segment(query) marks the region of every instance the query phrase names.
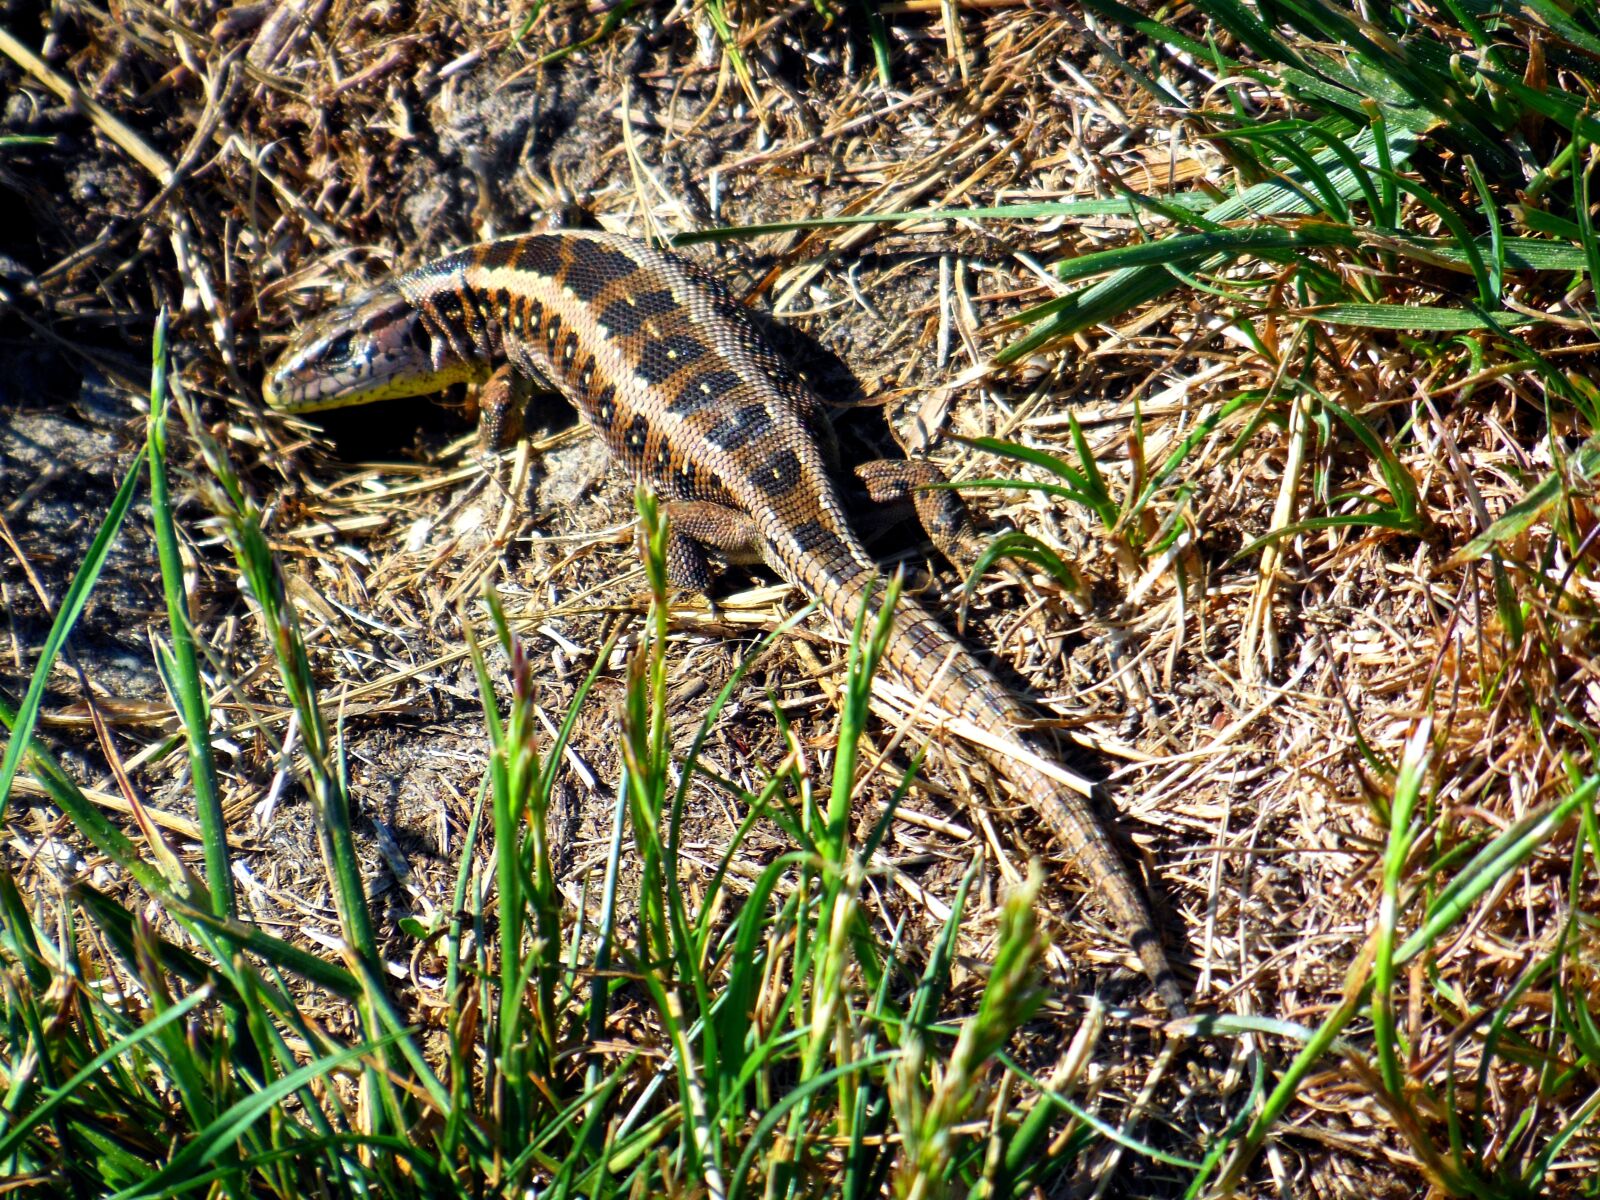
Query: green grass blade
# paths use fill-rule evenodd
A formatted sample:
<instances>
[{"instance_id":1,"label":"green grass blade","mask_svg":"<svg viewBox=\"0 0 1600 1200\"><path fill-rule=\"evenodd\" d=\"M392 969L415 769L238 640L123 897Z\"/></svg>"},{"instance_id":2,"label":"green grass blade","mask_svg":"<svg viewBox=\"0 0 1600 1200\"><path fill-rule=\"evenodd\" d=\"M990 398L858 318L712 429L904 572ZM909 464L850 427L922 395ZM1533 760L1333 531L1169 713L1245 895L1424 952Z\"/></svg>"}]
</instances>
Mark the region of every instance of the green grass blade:
<instances>
[{"instance_id":1,"label":"green grass blade","mask_svg":"<svg viewBox=\"0 0 1600 1200\"><path fill-rule=\"evenodd\" d=\"M1469 176L1479 197L1480 207L1489 230L1489 255L1485 261L1487 293L1479 299L1485 308L1498 308L1502 299L1505 263L1502 229L1498 214L1498 210L1488 184L1474 160L1470 156L1465 160Z\"/></svg>"},{"instance_id":2,"label":"green grass blade","mask_svg":"<svg viewBox=\"0 0 1600 1200\"><path fill-rule=\"evenodd\" d=\"M1587 145L1583 131L1574 131L1572 146L1575 165L1573 170L1574 206L1575 221L1572 226L1574 237L1580 244L1584 260L1583 267L1587 272L1590 281L1600 280L1600 242L1591 213L1591 179L1595 166L1596 156L1592 153L1584 153Z\"/></svg>"},{"instance_id":3,"label":"green grass blade","mask_svg":"<svg viewBox=\"0 0 1600 1200\"><path fill-rule=\"evenodd\" d=\"M1595 1090L1572 1114L1549 1140L1526 1169L1521 1182L1528 1195L1540 1194L1549 1172L1557 1157L1585 1127L1590 1125L1600 1113L1600 1090Z\"/></svg>"},{"instance_id":4,"label":"green grass blade","mask_svg":"<svg viewBox=\"0 0 1600 1200\"><path fill-rule=\"evenodd\" d=\"M201 988L142 1025L133 1033L108 1046L44 1099L39 1106L17 1120L15 1125L0 1140L0 1161L9 1157L34 1128L45 1120L109 1063L144 1042L160 1036L212 996L209 988Z\"/></svg>"},{"instance_id":5,"label":"green grass blade","mask_svg":"<svg viewBox=\"0 0 1600 1200\"><path fill-rule=\"evenodd\" d=\"M787 1117L792 1109L809 1102L814 1095L832 1086L851 1074L889 1063L899 1057L899 1051L889 1050L862 1057L845 1066L827 1069L802 1082L785 1094L781 1101L766 1111L751 1132L746 1147L729 1178L727 1200L739 1200L744 1194L745 1180L750 1177L756 1156L767 1146L767 1140L779 1123Z\"/></svg>"},{"instance_id":6,"label":"green grass blade","mask_svg":"<svg viewBox=\"0 0 1600 1200\"><path fill-rule=\"evenodd\" d=\"M1058 553L1035 537L1020 531L1009 531L992 540L974 562L963 584L963 598L960 619L964 623L967 605L984 575L997 560L1003 557L1015 558L1033 565L1050 576L1061 586L1070 591L1078 591L1078 582L1071 569Z\"/></svg>"},{"instance_id":7,"label":"green grass blade","mask_svg":"<svg viewBox=\"0 0 1600 1200\"><path fill-rule=\"evenodd\" d=\"M61 602L34 669L27 691L14 719L6 723L12 728L4 757L0 761L0 820L4 820L13 780L31 740L51 671L72 629L76 624L97 581L132 503L146 460L142 457L131 465L116 493L99 529Z\"/></svg>"},{"instance_id":8,"label":"green grass blade","mask_svg":"<svg viewBox=\"0 0 1600 1200\"><path fill-rule=\"evenodd\" d=\"M131 875L155 897L166 899L170 893L169 884L157 869L142 860L133 842L84 796L76 783L43 747L36 742L23 745L20 735L21 713L0 700L0 723L11 731L12 742L23 751L30 773L81 834Z\"/></svg>"},{"instance_id":9,"label":"green grass blade","mask_svg":"<svg viewBox=\"0 0 1600 1200\"><path fill-rule=\"evenodd\" d=\"M1405 1091L1398 1050L1398 1033L1394 1009L1394 940L1401 913L1401 889L1407 861L1417 835L1411 825L1431 757L1432 721L1424 716L1408 740L1394 785L1388 841L1385 850L1376 944L1374 949L1372 1016L1374 1041L1384 1085L1395 1100L1402 1100Z\"/></svg>"},{"instance_id":10,"label":"green grass blade","mask_svg":"<svg viewBox=\"0 0 1600 1200\"><path fill-rule=\"evenodd\" d=\"M888 31L878 6L878 0L852 0L853 4L862 14L865 20L868 39L872 47L875 67L880 87L887 88L892 87L891 52Z\"/></svg>"},{"instance_id":11,"label":"green grass blade","mask_svg":"<svg viewBox=\"0 0 1600 1200\"><path fill-rule=\"evenodd\" d=\"M1229 32L1258 58L1269 63L1294 65L1310 72L1306 62L1288 46L1260 16L1236 0L1199 0L1196 7L1211 20Z\"/></svg>"},{"instance_id":12,"label":"green grass blade","mask_svg":"<svg viewBox=\"0 0 1600 1200\"><path fill-rule=\"evenodd\" d=\"M189 1186L186 1172L204 1164L210 1155L231 1143L275 1108L284 1098L342 1065L363 1057L378 1056L394 1038L387 1037L375 1042L361 1043L312 1061L230 1106L147 1179L114 1195L110 1200L150 1200L173 1195Z\"/></svg>"},{"instance_id":13,"label":"green grass blade","mask_svg":"<svg viewBox=\"0 0 1600 1200\"><path fill-rule=\"evenodd\" d=\"M1146 265L1120 270L1097 283L1052 303L1058 306L1033 331L1002 349L995 357L998 364L1012 363L1059 339L1129 311L1179 286L1179 281L1166 265ZM1237 220L1310 214L1313 207L1299 190L1304 182L1291 174L1261 183L1204 211L1203 219L1220 225ZM1380 135L1386 139L1384 151L1391 161L1404 162L1417 144L1417 135L1407 128L1376 125L1360 133L1349 148L1362 163L1375 166L1378 159L1376 141ZM1313 158L1342 197L1353 198L1361 194L1362 185L1339 155L1325 150Z\"/></svg>"},{"instance_id":14,"label":"green grass blade","mask_svg":"<svg viewBox=\"0 0 1600 1200\"><path fill-rule=\"evenodd\" d=\"M1459 565L1482 557L1501 543L1519 536L1529 528L1564 494L1569 476L1575 484L1586 484L1600 473L1600 434L1589 439L1569 458L1566 471L1554 470L1537 484L1520 500L1511 506L1484 531L1472 539L1451 557L1448 565Z\"/></svg>"},{"instance_id":15,"label":"green grass blade","mask_svg":"<svg viewBox=\"0 0 1600 1200\"><path fill-rule=\"evenodd\" d=\"M199 669L193 633L189 624L183 571L166 471L167 377L167 315L164 308L158 316L154 340L151 400L146 447L150 477L152 518L171 637L173 700L183 724L205 863L206 881L214 913L222 918L235 913L234 883L211 741L211 715Z\"/></svg>"},{"instance_id":16,"label":"green grass blade","mask_svg":"<svg viewBox=\"0 0 1600 1200\"><path fill-rule=\"evenodd\" d=\"M1474 903L1542 846L1583 806L1592 802L1600 788L1600 777L1591 777L1566 798L1539 813L1533 813L1512 825L1483 848L1431 901L1420 928L1403 943L1395 955L1396 964L1404 963L1430 949L1447 930L1464 916Z\"/></svg>"},{"instance_id":17,"label":"green grass blade","mask_svg":"<svg viewBox=\"0 0 1600 1200\"><path fill-rule=\"evenodd\" d=\"M1483 311L1453 307L1404 304L1332 304L1299 310L1298 315L1320 322L1350 327L1430 333L1459 332L1539 325L1539 316L1508 310Z\"/></svg>"}]
</instances>

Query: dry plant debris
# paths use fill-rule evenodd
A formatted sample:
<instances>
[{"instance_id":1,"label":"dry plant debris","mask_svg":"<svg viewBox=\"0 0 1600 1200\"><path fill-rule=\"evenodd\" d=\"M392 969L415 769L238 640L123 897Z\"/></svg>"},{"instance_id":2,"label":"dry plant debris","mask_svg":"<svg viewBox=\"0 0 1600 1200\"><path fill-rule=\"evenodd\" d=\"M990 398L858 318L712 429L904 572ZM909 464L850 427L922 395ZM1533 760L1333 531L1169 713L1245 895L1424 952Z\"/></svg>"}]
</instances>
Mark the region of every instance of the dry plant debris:
<instances>
[{"instance_id":1,"label":"dry plant debris","mask_svg":"<svg viewBox=\"0 0 1600 1200\"><path fill-rule=\"evenodd\" d=\"M633 496L559 407L523 449L489 460L471 438L471 396L286 422L259 406L259 373L296 326L348 289L462 243L536 226L576 205L606 227L644 237L818 217L1234 189L1231 148L1159 104L1118 66L1142 53L1136 36L1064 4L879 4L893 37L893 84L883 86L860 28L806 5L733 6L737 61L718 35L719 5L642 6L606 30L606 5L145 4L6 9L4 133L46 139L1 143L0 606L7 612L0 689L20 696L60 597L143 433L149 337L158 307L171 310L176 375L264 509L328 713L342 723L363 873L392 985L408 1019L438 1034L448 1004L441 961L400 922L447 912L486 751L463 620L488 635L483 590L493 584L534 658L534 712L552 734L610 634L625 636L578 713L551 827L564 902L593 907L610 834L626 654L649 600L635 550ZM1101 214L1020 220L926 219L773 232L689 250L749 293L836 411L847 451L923 446L958 478L1048 475L977 451L949 436L1005 438L1073 462L1081 437L1113 498L1133 496L1205 423L1180 476L1125 529L1039 491L974 492L986 519L1039 537L1071 565L1069 581L1010 561L978 588L966 627L1058 721L1075 766L1101 764L1203 1011L1314 1028L1349 999L1346 982L1373 947L1397 769L1413 764L1427 800L1415 854L1470 851L1566 795L1592 764L1600 701L1594 670L1593 514L1585 497L1503 543L1504 563L1451 558L1552 469L1546 393L1502 345L1463 378L1459 349L1358 325L1309 324L1287 269L1274 308L1243 324L1225 288L1179 290L1003 367L1016 313L1065 291L1050 263L1137 239L1139 219ZM1173 1044L1144 1021L1084 1008L1091 991L1121 1002L1141 990L1078 880L965 756L936 751L890 827L872 900L913 945L936 936L969 860L982 860L959 950L975 1000L1008 889L1043 859L1048 1003L1012 1045L1017 1060L1066 1082L1101 1119L1191 1159L1218 1137L1261 1073L1281 1070L1300 1045L1267 1027ZM1550 1019L1559 997L1530 973L1565 935L1590 939L1573 995L1595 997L1593 843L1575 874L1569 822L1398 982L1409 1079L1488 1077L1475 1119L1515 1140L1529 1111L1558 1125L1590 1104L1594 1064L1553 1088L1540 1064L1486 1049L1484 1024L1510 990L1525 987L1499 1038L1516 1040ZM205 647L242 916L331 958L339 929L310 806L295 783L289 709L215 521L192 442L175 440L191 617ZM40 733L108 811L124 810L122 774L191 864L192 792L167 743L177 726L149 652L162 609L144 517L136 510L52 682ZM1366 1055L1351 1049L1307 1073L1266 1150L1229 1183L1247 1195L1446 1195L1442 1111L1386 1108ZM813 621L755 664L703 747L710 769L752 792L790 752L779 709L817 772L828 762L847 647ZM732 572L714 607L684 601L671 611L668 698L678 748L756 641L803 602L769 580ZM80 875L138 907L138 895L23 786L7 810L6 867L37 904ZM870 829L919 739L908 696L878 688L856 819ZM701 888L745 816L726 790L695 785L680 852L687 887ZM1083 1162L1077 1182L1176 1196L1184 1175L1112 1146ZM1308 516L1397 504L1396 479L1414 485L1414 527L1291 527ZM1579 322L1529 332L1529 348L1581 375L1598 344ZM1427 304L1456 288L1455 270L1411 265L1384 282L1388 302ZM1585 1128L1544 1181L1552 1194L1592 1194L1597 1146ZM770 823L742 845L735 891L791 847ZM638 1006L615 1013L611 1042L663 1053ZM1545 311L1556 299L1541 281L1512 277L1506 307ZM1384 435L1385 461L1328 415L1335 405ZM930 602L953 614L961 581L925 573ZM1307 251L1307 270L1352 271L1338 252ZM924 562L902 535L878 530L882 552ZM319 1019L352 1033L355 1010L329 1002ZM1210 82L1197 66L1184 101L1203 107ZM1288 402L1220 411L1236 397L1284 395ZM1563 934L1569 902L1587 923Z\"/></svg>"}]
</instances>

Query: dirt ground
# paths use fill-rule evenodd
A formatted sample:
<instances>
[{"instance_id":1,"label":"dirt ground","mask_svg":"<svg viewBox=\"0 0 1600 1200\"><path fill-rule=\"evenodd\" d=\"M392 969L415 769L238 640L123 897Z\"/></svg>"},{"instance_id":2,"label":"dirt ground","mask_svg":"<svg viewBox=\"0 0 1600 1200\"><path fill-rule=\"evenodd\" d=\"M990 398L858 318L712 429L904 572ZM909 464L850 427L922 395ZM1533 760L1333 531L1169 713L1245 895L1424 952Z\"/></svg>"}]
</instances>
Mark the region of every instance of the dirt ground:
<instances>
[{"instance_id":1,"label":"dirt ground","mask_svg":"<svg viewBox=\"0 0 1600 1200\"><path fill-rule=\"evenodd\" d=\"M55 607L143 437L151 330L160 305L171 308L176 370L264 509L316 657L326 712L342 717L368 889L392 918L383 932L400 990L420 1013L440 1004L439 981L393 921L447 908L486 747L461 621L486 628L482 589L494 583L540 664L541 707L557 723L608 632L645 604L632 533L632 490L557 400L528 448L491 458L473 440L470 397L409 401L295 422L261 406L261 372L298 326L347 290L461 244L542 225L573 203L608 228L643 236L846 213L1105 196L1113 176L1140 188L1228 179L1211 149L1187 142L1106 61L1121 36L1054 8L971 8L955 60L932 5L897 10L892 86L880 87L862 31L802 3L744 13L751 82L733 72L702 9L647 5L589 46L544 63L540 55L601 33L599 8L552 5L517 42L521 11L372 2L212 8L180 0L163 6L6 5L0 23L111 117L102 122L4 59L1 133L49 140L0 144L0 690L20 696ZM965 633L1060 725L1069 762L1105 779L1201 1009L1317 1024L1369 930L1381 837L1358 739L1394 760L1422 704L1482 666L1480 593L1429 573L1448 547L1377 534L1304 537L1275 586L1233 553L1266 528L1278 496L1287 439L1270 424L1192 473L1183 555L1130 573L1084 511L1021 494L974 496L984 517L1044 536L1070 553L1086 586L1079 596L1016 571L991 574ZM1127 487L1135 404L1155 462L1209 406L1264 381L1208 326L1205 296L1165 303L1007 371L992 366L1010 315L1050 294L1039 263L1127 236L1125 219L936 220L750 237L688 250L771 314L785 350L834 408L848 457L921 449L968 478L997 469L948 434L1003 436L1068 452L1067 412L1077 414L1116 486ZM973 855L985 864L965 951L980 960L1001 890L1035 855L1046 861L1055 1004L1032 1032L1028 1057L1048 1065L1093 994L1156 1013L1084 882L960 749L934 757L893 828L879 902L929 934ZM264 927L324 947L337 929L307 802L284 771L284 699L181 440L175 453L196 616L214 656L227 807L242 855L242 902ZM182 827L192 813L176 755L144 762L175 726L150 650L165 621L146 509L136 508L53 682L42 733L89 786L117 799L85 702L90 699L146 799ZM1293 1045L1243 1038L1158 1056L1148 1022L1116 1018L1103 1036L1100 1109L1119 1121L1142 1092L1153 1106L1143 1136L1190 1152L1234 1111L1262 1060L1281 1063ZM1371 1114L1337 1100L1346 1082L1336 1064L1312 1081L1256 1180L1264 1194L1414 1196L1418 1164ZM845 650L821 619L761 661L707 743L707 762L751 789L784 754L774 704L826 758ZM675 612L670 652L678 735L684 742L741 657L803 597L742 567L725 574L713 607L687 600ZM602 859L614 801L620 653L584 709L563 786L561 886L573 903ZM50 810L12 808L5 855L38 888L73 868ZM742 817L724 792L697 786L685 857L713 865ZM904 528L878 530L874 551L919 565L927 603L953 616L960 581ZM1501 446L1460 431L1491 500L1513 491ZM869 824L905 762L891 755L860 814ZM1348 386L1386 395L1385 363L1353 365ZM768 856L787 849L774 826L749 845Z\"/></svg>"}]
</instances>

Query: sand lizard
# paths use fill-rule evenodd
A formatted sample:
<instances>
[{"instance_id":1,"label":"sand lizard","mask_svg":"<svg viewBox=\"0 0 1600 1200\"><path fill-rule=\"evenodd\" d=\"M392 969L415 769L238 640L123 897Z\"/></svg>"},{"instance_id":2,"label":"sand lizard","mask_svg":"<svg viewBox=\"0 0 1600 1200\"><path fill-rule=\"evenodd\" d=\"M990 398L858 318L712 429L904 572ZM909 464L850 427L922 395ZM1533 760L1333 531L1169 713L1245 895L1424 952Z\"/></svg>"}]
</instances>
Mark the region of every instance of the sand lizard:
<instances>
[{"instance_id":1,"label":"sand lizard","mask_svg":"<svg viewBox=\"0 0 1600 1200\"><path fill-rule=\"evenodd\" d=\"M517 406L506 401L508 378L528 379L566 395L633 476L657 489L669 520L668 568L674 585L705 592L710 580L705 547L759 559L810 596L847 632L880 575L846 518L834 477L832 434L819 400L768 344L747 310L715 279L685 259L622 236L581 230L521 235L471 246L399 275L317 319L294 340L266 380L264 397L275 410L302 412L438 391L456 382L495 379L501 398L484 409L489 440L504 443ZM1087 799L1018 756L991 748L982 751L1091 879L1173 1015L1187 1010L1141 892ZM979 661L918 604L902 598L884 658L905 683L948 713L964 718L1007 744L1046 754L1026 731L1031 715ZM912 497L936 542L950 533L953 492L921 490L937 469L914 462L868 464L858 471L874 499Z\"/></svg>"}]
</instances>

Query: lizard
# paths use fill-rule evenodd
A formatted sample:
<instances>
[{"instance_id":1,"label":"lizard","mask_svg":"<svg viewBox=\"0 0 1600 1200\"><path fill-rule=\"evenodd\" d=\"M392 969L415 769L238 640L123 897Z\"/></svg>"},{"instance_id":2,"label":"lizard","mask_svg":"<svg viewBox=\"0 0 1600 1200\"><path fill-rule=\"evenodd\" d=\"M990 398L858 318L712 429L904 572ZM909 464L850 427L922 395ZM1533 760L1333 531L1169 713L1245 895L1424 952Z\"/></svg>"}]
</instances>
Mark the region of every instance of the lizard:
<instances>
[{"instance_id":1,"label":"lizard","mask_svg":"<svg viewBox=\"0 0 1600 1200\"><path fill-rule=\"evenodd\" d=\"M485 383L484 434L499 446L517 435L521 400L533 387L561 392L603 440L611 457L659 494L668 523L667 567L673 586L704 593L711 587L709 547L736 561L760 560L811 598L848 634L865 604L869 629L877 619L880 573L844 513L832 433L821 401L772 347L747 308L712 274L679 255L616 233L565 230L506 237L469 246L397 275L313 320L293 339L266 378L262 391L269 408L294 414L434 392L460 382ZM1028 760L1050 753L1029 731L1032 713L920 603L901 596L883 658L913 692L991 735L979 750L1046 826L1093 884L1172 1016L1186 1015L1187 1005L1138 884L1086 797ZM965 505L951 491L926 488L943 474L927 460L883 460L856 470L874 501L912 500L937 547L948 545L965 518Z\"/></svg>"}]
</instances>

